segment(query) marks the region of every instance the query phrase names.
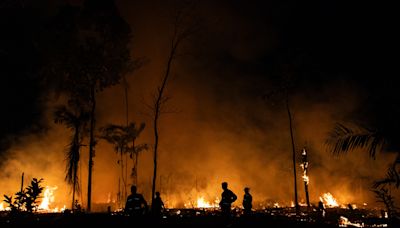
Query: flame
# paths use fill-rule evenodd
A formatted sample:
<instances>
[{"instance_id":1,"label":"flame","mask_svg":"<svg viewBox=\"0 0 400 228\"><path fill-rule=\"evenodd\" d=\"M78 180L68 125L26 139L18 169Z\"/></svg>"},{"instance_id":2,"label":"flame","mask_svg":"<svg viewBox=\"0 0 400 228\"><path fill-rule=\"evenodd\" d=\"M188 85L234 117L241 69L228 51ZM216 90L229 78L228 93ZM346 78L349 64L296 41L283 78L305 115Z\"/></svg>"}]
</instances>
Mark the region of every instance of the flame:
<instances>
[{"instance_id":1,"label":"flame","mask_svg":"<svg viewBox=\"0 0 400 228\"><path fill-rule=\"evenodd\" d=\"M322 197L320 197L320 199L324 204L325 205L328 207L338 207L339 205L337 201L333 196L331 193L327 192L328 193L324 193Z\"/></svg>"},{"instance_id":2,"label":"flame","mask_svg":"<svg viewBox=\"0 0 400 228\"><path fill-rule=\"evenodd\" d=\"M309 182L309 177L307 176L305 170L302 177L304 182L306 182L307 186Z\"/></svg>"},{"instance_id":3,"label":"flame","mask_svg":"<svg viewBox=\"0 0 400 228\"><path fill-rule=\"evenodd\" d=\"M303 175L302 177L304 182L308 185L309 183L309 178L307 174L308 164L306 157L307 154L305 148L303 148L302 153L303 159L303 163L301 164L300 165L303 170Z\"/></svg>"},{"instance_id":4,"label":"flame","mask_svg":"<svg viewBox=\"0 0 400 228\"><path fill-rule=\"evenodd\" d=\"M48 186L47 185L44 191L44 196L41 203L38 208L40 210L50 211L50 207L49 209L50 204L54 202L55 197L54 196L54 191L57 190L58 187L56 186L52 187ZM58 211L58 208L54 208L57 209Z\"/></svg>"},{"instance_id":5,"label":"flame","mask_svg":"<svg viewBox=\"0 0 400 228\"><path fill-rule=\"evenodd\" d=\"M197 207L202 208L209 208L213 206L209 203L210 202L205 201L203 197L199 197L197 200Z\"/></svg>"},{"instance_id":6,"label":"flame","mask_svg":"<svg viewBox=\"0 0 400 228\"><path fill-rule=\"evenodd\" d=\"M218 197L212 202L206 201L204 197L202 196L201 196L197 198L197 199L194 203L190 202L189 203L185 203L184 206L187 208L193 207L194 208L215 208L219 207L219 201Z\"/></svg>"},{"instance_id":7,"label":"flame","mask_svg":"<svg viewBox=\"0 0 400 228\"><path fill-rule=\"evenodd\" d=\"M12 210L8 207L4 207L3 202L0 202L0 211L7 211Z\"/></svg>"}]
</instances>

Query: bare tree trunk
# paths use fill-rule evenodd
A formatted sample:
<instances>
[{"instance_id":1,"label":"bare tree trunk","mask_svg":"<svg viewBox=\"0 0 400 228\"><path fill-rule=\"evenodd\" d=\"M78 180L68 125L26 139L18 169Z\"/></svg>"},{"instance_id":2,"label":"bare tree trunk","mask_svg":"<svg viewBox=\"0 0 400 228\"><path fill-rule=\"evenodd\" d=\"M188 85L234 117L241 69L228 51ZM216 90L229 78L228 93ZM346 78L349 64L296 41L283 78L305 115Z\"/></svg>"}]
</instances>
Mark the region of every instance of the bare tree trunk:
<instances>
[{"instance_id":1,"label":"bare tree trunk","mask_svg":"<svg viewBox=\"0 0 400 228\"><path fill-rule=\"evenodd\" d=\"M121 168L120 172L121 170L120 176L122 181L121 183L120 202L120 206L121 208L123 203L124 197L124 193L123 188L124 184L123 175L124 175L123 168L123 159L122 148L120 152L120 157L119 164Z\"/></svg>"},{"instance_id":2,"label":"bare tree trunk","mask_svg":"<svg viewBox=\"0 0 400 228\"><path fill-rule=\"evenodd\" d=\"M286 106L289 119L289 124L291 140L292 148L292 154L293 166L294 184L294 191L295 203L296 213L300 212L299 211L299 208L297 190L297 184L296 165L296 155L295 150L296 152L295 146L293 132L292 122L292 118L289 105L289 101L288 94L286 94Z\"/></svg>"},{"instance_id":3,"label":"bare tree trunk","mask_svg":"<svg viewBox=\"0 0 400 228\"><path fill-rule=\"evenodd\" d=\"M152 205L155 194L157 174L157 167L158 147L159 139L158 124L159 118L163 111L162 109L166 102L167 98L164 94L165 89L170 76L173 61L176 55L177 49L181 42L185 40L188 36L192 34L196 27L193 23L191 27L183 25L183 20L187 15L183 12L190 8L180 8L182 9L177 9L174 20L173 25L173 35L171 40L169 56L168 57L166 66L166 70L161 84L157 89L151 108L153 112L154 147L154 156L153 154L154 161L154 165L152 187L151 201Z\"/></svg>"},{"instance_id":4,"label":"bare tree trunk","mask_svg":"<svg viewBox=\"0 0 400 228\"><path fill-rule=\"evenodd\" d=\"M78 145L77 158L74 158L78 160L76 160L74 160L73 173L73 184L72 201L72 205L71 209L74 210L75 195L77 190L79 191L78 186L77 188L78 183L77 182L78 178L78 174L77 173L79 168L78 168L80 157L80 149L81 145L80 136L81 127L79 126L77 126L75 130L74 139L75 143ZM76 165L75 162L75 161L76 161Z\"/></svg>"},{"instance_id":5,"label":"bare tree trunk","mask_svg":"<svg viewBox=\"0 0 400 228\"><path fill-rule=\"evenodd\" d=\"M21 185L20 192L23 192L23 187L24 189L23 185L24 187L24 173L23 171L21 178Z\"/></svg>"},{"instance_id":6,"label":"bare tree trunk","mask_svg":"<svg viewBox=\"0 0 400 228\"><path fill-rule=\"evenodd\" d=\"M126 126L130 125L129 124L129 113L128 96L128 86L125 76L124 79L124 92L125 98L126 120ZM123 203L126 199L127 195L127 189L126 191L128 178L127 172L128 166L128 160L127 155L126 153L125 160L125 177L124 188L124 192ZM134 146L134 143L133 144Z\"/></svg>"},{"instance_id":7,"label":"bare tree trunk","mask_svg":"<svg viewBox=\"0 0 400 228\"><path fill-rule=\"evenodd\" d=\"M164 92L170 73L172 62L175 56L177 46L179 45L180 40L175 38L177 34L175 34L172 43L170 53L168 59L166 71L161 85L158 89L157 93L157 97L154 106L154 119L153 123L154 129L153 127L155 139L154 144L154 156L153 154L154 161L154 165L153 176L151 201L153 204L153 198L154 200L156 186L157 168L157 158L159 137L158 128L158 123L159 117L161 113L161 107L164 101L165 101Z\"/></svg>"},{"instance_id":8,"label":"bare tree trunk","mask_svg":"<svg viewBox=\"0 0 400 228\"><path fill-rule=\"evenodd\" d=\"M94 137L95 125L95 110L96 106L95 91L95 86L93 85L91 89L91 105L92 103L90 116L91 122L90 120L90 125L89 154L88 175L88 191L87 196L88 194L87 205L87 212L91 212L91 201L92 181L92 177L93 161L94 153L95 141Z\"/></svg>"},{"instance_id":9,"label":"bare tree trunk","mask_svg":"<svg viewBox=\"0 0 400 228\"><path fill-rule=\"evenodd\" d=\"M76 184L76 180L75 178L73 182L73 186L72 201L72 206L71 204L72 208L71 206L72 212L74 209L75 195L75 188Z\"/></svg>"},{"instance_id":10,"label":"bare tree trunk","mask_svg":"<svg viewBox=\"0 0 400 228\"><path fill-rule=\"evenodd\" d=\"M153 173L152 188L151 201L151 205L153 205L153 201L155 194L156 183L157 169L157 161L158 143L158 137L159 139L158 132L158 128L157 124L158 120L158 113L157 115L154 119L154 132L155 138L154 149L153 160L154 166Z\"/></svg>"},{"instance_id":11,"label":"bare tree trunk","mask_svg":"<svg viewBox=\"0 0 400 228\"><path fill-rule=\"evenodd\" d=\"M139 184L138 183L138 164L139 154L140 153L136 152L134 154L135 161L134 159L134 175L133 180L135 185Z\"/></svg>"},{"instance_id":12,"label":"bare tree trunk","mask_svg":"<svg viewBox=\"0 0 400 228\"><path fill-rule=\"evenodd\" d=\"M309 184L308 173L308 165L307 152L305 148L303 148L302 156L303 162L302 166L303 168L303 177L305 189L306 199L306 201L308 209L310 209L311 205L310 204L309 197L308 182Z\"/></svg>"}]
</instances>

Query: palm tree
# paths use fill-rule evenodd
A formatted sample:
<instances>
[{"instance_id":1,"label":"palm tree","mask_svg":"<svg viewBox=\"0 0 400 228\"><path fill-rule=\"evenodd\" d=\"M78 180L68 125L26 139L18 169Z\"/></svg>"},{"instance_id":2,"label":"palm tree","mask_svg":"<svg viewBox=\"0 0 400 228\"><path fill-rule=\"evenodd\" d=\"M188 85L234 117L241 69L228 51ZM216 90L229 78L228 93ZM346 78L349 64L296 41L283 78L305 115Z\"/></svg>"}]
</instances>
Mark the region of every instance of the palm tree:
<instances>
[{"instance_id":1,"label":"palm tree","mask_svg":"<svg viewBox=\"0 0 400 228\"><path fill-rule=\"evenodd\" d=\"M148 145L146 144L140 144L136 145L136 140L137 138L144 129L146 124L142 123L137 129L134 123L130 123L126 128L127 134L130 139L132 143L132 146L127 146L127 151L133 163L132 168L133 166L130 177L131 176L135 185L137 185L138 181L138 165L139 155L142 151L147 150L148 150Z\"/></svg>"},{"instance_id":2,"label":"palm tree","mask_svg":"<svg viewBox=\"0 0 400 228\"><path fill-rule=\"evenodd\" d=\"M80 189L78 178L78 172L80 156L80 149L82 145L82 141L84 137L84 132L89 119L89 113L85 111L83 107L76 101L75 105L69 108L63 105L56 108L54 115L54 119L55 123L60 124L64 124L68 128L73 131L70 142L66 151L65 159L67 163L66 168L66 174L65 179L72 187L72 209L74 208L75 196L76 193L79 193Z\"/></svg>"},{"instance_id":3,"label":"palm tree","mask_svg":"<svg viewBox=\"0 0 400 228\"><path fill-rule=\"evenodd\" d=\"M387 138L391 138L383 132L358 126L348 127L338 122L335 127L328 137L326 143L331 152L337 155L342 153L346 153L356 149L363 149L368 151L370 157L375 158L377 153L384 150L391 142ZM400 186L400 151L397 151L397 156L395 160L388 169L386 177L373 183L374 191L380 200L379 202L383 202L387 208L390 217L392 218L395 214L396 208L393 203L392 198L387 188L393 185L398 189Z\"/></svg>"},{"instance_id":4,"label":"palm tree","mask_svg":"<svg viewBox=\"0 0 400 228\"><path fill-rule=\"evenodd\" d=\"M331 152L337 155L342 153L346 153L353 150L358 149L364 149L368 151L370 157L375 158L377 153L381 151L391 143L386 138L390 138L382 132L364 127L357 126L349 127L341 123L337 123L334 129L328 136L326 143ZM398 166L400 165L400 152L397 152L397 157L389 168L387 175L384 179L376 181L374 184L374 187L378 187L382 185L390 184L394 184L397 188L400 187L400 179Z\"/></svg>"},{"instance_id":5,"label":"palm tree","mask_svg":"<svg viewBox=\"0 0 400 228\"><path fill-rule=\"evenodd\" d=\"M100 138L105 140L110 143L114 145L115 151L119 154L120 158L117 162L121 168L121 172L120 177L122 180L122 189L123 187L122 196L119 191L119 196L120 206L122 206L122 202L125 200L127 193L126 189L127 185L127 178L124 174L127 167L126 167L123 155L127 153L131 153L131 158L133 158L132 154L138 153L148 146L140 146L135 147L134 143L136 139L140 134L144 130L145 124L143 123L137 128L135 123L131 122L126 126L111 124L106 125L106 126L101 128L100 131L101 133ZM133 141L133 146L128 145ZM137 159L137 155L135 158Z\"/></svg>"}]
</instances>

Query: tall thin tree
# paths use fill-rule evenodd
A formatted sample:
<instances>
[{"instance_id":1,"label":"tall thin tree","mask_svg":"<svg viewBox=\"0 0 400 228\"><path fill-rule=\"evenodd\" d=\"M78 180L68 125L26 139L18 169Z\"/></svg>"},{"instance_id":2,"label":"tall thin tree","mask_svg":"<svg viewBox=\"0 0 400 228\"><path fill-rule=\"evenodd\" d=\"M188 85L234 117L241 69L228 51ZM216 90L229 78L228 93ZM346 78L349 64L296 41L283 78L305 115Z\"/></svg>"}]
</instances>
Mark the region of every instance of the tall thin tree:
<instances>
[{"instance_id":1,"label":"tall thin tree","mask_svg":"<svg viewBox=\"0 0 400 228\"><path fill-rule=\"evenodd\" d=\"M151 104L146 106L150 109L153 125L154 138L153 157L153 172L152 187L151 200L152 204L155 196L156 182L157 177L159 138L159 119L162 114L166 112L166 104L169 99L169 97L165 95L165 93L169 80L170 80L173 63L177 56L178 49L185 39L192 35L197 28L197 21L188 25L186 20L192 6L194 5L186 5L181 8L179 8L175 11L173 21L173 30L169 48L169 52L167 58L164 74L159 85L156 90Z\"/></svg>"},{"instance_id":2,"label":"tall thin tree","mask_svg":"<svg viewBox=\"0 0 400 228\"><path fill-rule=\"evenodd\" d=\"M142 145L138 146L130 146L130 143L135 141L136 139L145 128L145 124L143 123L137 127L135 123L131 122L128 126L109 124L101 128L100 131L101 133L100 138L104 139L108 142L114 145L114 150L118 153L120 157L117 163L118 163L121 169L120 178L122 181L120 189L122 186L122 192L119 192L119 206L122 207L127 195L127 178L125 175L126 164L123 163L123 158L125 154L135 152L141 150L141 148L147 147Z\"/></svg>"},{"instance_id":3,"label":"tall thin tree","mask_svg":"<svg viewBox=\"0 0 400 228\"><path fill-rule=\"evenodd\" d=\"M298 201L297 177L296 166L296 151L293 128L293 118L290 106L289 98L291 90L292 88L293 90L293 80L290 75L285 75L282 81L282 85L277 89L273 91L268 93L263 96L264 100L271 100L273 96L279 95L283 95L285 97L283 97L285 104L286 111L288 115L288 123L289 127L290 139L292 150L293 177L294 197L294 201L296 212L297 213L299 213L299 209L300 209Z\"/></svg>"}]
</instances>

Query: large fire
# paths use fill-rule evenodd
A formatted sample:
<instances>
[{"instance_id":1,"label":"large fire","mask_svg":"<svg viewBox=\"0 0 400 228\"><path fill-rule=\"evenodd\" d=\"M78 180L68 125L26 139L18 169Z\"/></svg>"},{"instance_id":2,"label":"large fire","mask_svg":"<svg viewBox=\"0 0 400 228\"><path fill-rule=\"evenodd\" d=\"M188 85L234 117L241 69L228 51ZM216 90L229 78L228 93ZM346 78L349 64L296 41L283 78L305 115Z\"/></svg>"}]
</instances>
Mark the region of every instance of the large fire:
<instances>
[{"instance_id":1,"label":"large fire","mask_svg":"<svg viewBox=\"0 0 400 228\"><path fill-rule=\"evenodd\" d=\"M58 187L56 186L52 187L50 186L46 186L46 187L43 194L44 194L42 201L38 208L39 211L48 212L57 212L64 211L66 208L65 204L62 208L56 207L51 208L51 204L55 202L55 200L54 191L58 189Z\"/></svg>"}]
</instances>

